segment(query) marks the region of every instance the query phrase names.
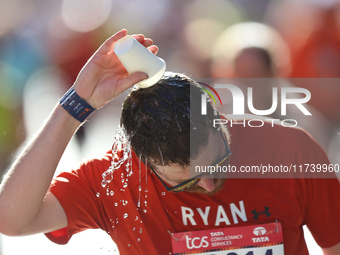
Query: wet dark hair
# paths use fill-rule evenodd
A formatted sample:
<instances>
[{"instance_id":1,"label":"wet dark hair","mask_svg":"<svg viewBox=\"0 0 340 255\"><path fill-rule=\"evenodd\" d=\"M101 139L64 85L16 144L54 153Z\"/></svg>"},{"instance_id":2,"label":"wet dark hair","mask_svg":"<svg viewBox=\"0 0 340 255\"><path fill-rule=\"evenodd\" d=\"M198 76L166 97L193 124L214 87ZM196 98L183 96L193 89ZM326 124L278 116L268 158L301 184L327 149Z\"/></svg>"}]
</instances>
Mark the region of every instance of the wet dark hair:
<instances>
[{"instance_id":1,"label":"wet dark hair","mask_svg":"<svg viewBox=\"0 0 340 255\"><path fill-rule=\"evenodd\" d=\"M148 88L132 90L124 102L121 117L121 125L129 141L134 152L142 158L143 162L147 161L157 165L167 165L176 163L184 167L190 164L190 158L195 158L198 154L200 148L207 143L210 130L213 126L208 124L212 119L216 118L213 107L209 103L207 109L207 115L201 116L201 94L203 93L198 83L183 74L171 73L167 72L158 83L153 86Z\"/></svg>"}]
</instances>

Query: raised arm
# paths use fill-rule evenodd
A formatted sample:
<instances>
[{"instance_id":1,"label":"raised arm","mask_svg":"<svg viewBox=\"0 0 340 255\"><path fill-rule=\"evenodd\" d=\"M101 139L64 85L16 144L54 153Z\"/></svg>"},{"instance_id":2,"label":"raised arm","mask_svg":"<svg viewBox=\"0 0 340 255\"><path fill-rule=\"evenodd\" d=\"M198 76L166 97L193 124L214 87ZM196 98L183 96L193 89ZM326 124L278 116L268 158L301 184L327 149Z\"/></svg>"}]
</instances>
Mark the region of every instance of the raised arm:
<instances>
[{"instance_id":1,"label":"raised arm","mask_svg":"<svg viewBox=\"0 0 340 255\"><path fill-rule=\"evenodd\" d=\"M7 235L24 235L42 232L46 232L62 228L67 225L67 219L61 206L53 194L47 192L59 161L69 141L81 123L70 115L61 105L57 104L49 118L35 138L31 141L14 163L1 185L0 190L0 233ZM143 79L147 78L147 74L139 72L129 75L114 53L113 48L115 42L127 34L127 30L122 30L105 41L89 60L80 72L73 86L76 93L94 108L100 108L124 91ZM152 40L145 39L143 35L133 35L137 40L154 53L158 51L157 47L152 45Z\"/></svg>"}]
</instances>

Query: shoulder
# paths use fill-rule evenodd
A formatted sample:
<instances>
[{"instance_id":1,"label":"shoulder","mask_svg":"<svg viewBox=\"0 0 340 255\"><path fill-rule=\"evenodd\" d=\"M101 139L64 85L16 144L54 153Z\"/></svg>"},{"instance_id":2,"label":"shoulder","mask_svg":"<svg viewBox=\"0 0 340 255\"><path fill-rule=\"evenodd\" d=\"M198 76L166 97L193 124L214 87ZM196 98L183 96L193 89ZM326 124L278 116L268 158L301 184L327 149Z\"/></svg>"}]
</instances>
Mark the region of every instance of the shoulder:
<instances>
[{"instance_id":1,"label":"shoulder","mask_svg":"<svg viewBox=\"0 0 340 255\"><path fill-rule=\"evenodd\" d=\"M107 187L107 185L113 186L118 189L125 189L125 183L129 182L129 188L135 189L133 188L138 185L139 178L137 178L141 168L145 168L144 164L140 162L139 158L130 147L118 148L109 151L101 157L91 159L83 162L79 169L74 171L78 178L83 180L91 186L102 187ZM140 177L140 178L144 178L144 171Z\"/></svg>"},{"instance_id":2,"label":"shoulder","mask_svg":"<svg viewBox=\"0 0 340 255\"><path fill-rule=\"evenodd\" d=\"M112 157L109 152L103 155L103 156L90 159L85 159L75 168L60 172L53 180L51 184L51 190L55 190L56 188L61 189L69 189L72 187L81 187L85 188L86 186L93 187L99 182L99 186L102 178L103 171L104 172L109 168Z\"/></svg>"},{"instance_id":3,"label":"shoulder","mask_svg":"<svg viewBox=\"0 0 340 255\"><path fill-rule=\"evenodd\" d=\"M85 174L88 175L92 173L97 174L102 172L110 166L112 159L112 153L111 151L107 151L103 156L97 157L89 159L84 159L79 168L71 172L76 172L81 175L81 174Z\"/></svg>"}]
</instances>

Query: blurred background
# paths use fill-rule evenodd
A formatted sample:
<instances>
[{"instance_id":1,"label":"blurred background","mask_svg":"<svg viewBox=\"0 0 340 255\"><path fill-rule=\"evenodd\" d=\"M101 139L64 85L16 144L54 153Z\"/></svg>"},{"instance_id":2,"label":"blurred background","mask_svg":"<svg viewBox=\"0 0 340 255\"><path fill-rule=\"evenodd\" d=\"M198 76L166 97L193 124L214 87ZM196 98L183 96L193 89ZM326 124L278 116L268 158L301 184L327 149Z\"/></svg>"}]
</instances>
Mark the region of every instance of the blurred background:
<instances>
[{"instance_id":1,"label":"blurred background","mask_svg":"<svg viewBox=\"0 0 340 255\"><path fill-rule=\"evenodd\" d=\"M337 0L147 0L68 0L54 1L32 0L0 0L0 177L4 174L22 146L35 134L59 99L72 85L78 73L87 60L105 39L122 28L128 29L129 34L142 33L153 39L160 49L158 55L167 62L167 70L184 73L196 79L205 78L295 78L286 81L289 86L306 87L313 94L309 106L314 118L302 119L299 123L321 144L333 163L340 163L340 6ZM77 165L84 158L100 155L110 148L119 120L119 110L125 94L92 116L71 141L56 171L67 170ZM0 255L25 254L117 254L117 248L104 232L91 230L74 236L67 246L54 245L42 235L14 238L0 236ZM265 102L260 107L265 107L266 98L271 96L270 85L261 88L261 92L256 95L258 102ZM322 254L305 228L310 254Z\"/></svg>"}]
</instances>

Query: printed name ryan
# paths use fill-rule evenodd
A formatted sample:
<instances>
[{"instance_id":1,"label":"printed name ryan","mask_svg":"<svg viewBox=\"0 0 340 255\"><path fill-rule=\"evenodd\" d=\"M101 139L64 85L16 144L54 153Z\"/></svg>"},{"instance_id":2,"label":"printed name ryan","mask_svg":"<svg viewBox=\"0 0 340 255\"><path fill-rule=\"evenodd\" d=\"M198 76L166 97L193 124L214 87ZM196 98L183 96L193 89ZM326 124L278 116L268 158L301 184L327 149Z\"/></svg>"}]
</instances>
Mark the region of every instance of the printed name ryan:
<instances>
[{"instance_id":1,"label":"printed name ryan","mask_svg":"<svg viewBox=\"0 0 340 255\"><path fill-rule=\"evenodd\" d=\"M182 206L181 208L182 218L183 223L186 227L189 224L194 225L198 225L194 218L198 218L203 221L204 225L209 225L208 219L212 219L210 214L211 210L211 206L208 206L203 209L201 208L196 208L195 210L191 208ZM229 203L230 212L234 224L239 224L239 219L246 223L247 219L246 213L243 201L239 201L238 207L233 203ZM217 208L215 220L214 225L219 227L223 222L227 225L231 225L231 224L224 207L222 205L218 205ZM199 217L196 216L199 215Z\"/></svg>"}]
</instances>

